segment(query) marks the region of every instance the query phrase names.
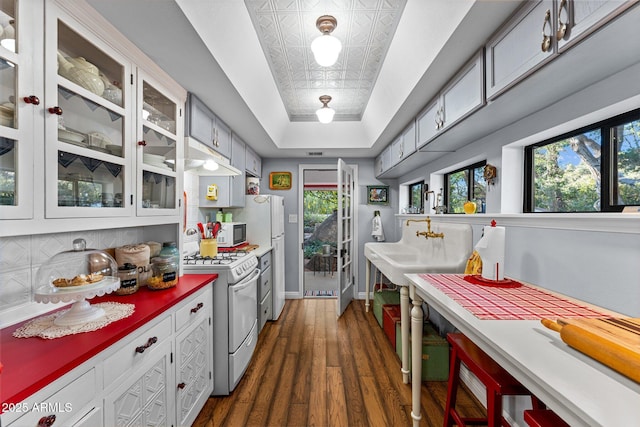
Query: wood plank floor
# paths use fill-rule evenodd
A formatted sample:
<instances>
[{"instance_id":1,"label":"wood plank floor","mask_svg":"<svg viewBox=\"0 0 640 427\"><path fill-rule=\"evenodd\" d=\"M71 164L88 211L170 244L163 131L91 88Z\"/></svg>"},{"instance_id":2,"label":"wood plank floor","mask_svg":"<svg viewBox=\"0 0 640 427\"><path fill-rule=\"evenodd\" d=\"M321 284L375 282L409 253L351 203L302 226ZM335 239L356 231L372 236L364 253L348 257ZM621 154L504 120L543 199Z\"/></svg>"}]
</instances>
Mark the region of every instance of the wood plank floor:
<instances>
[{"instance_id":1,"label":"wood plank floor","mask_svg":"<svg viewBox=\"0 0 640 427\"><path fill-rule=\"evenodd\" d=\"M301 299L288 300L279 321L267 323L260 336L254 357L243 378L232 394L226 397L211 397L194 423L194 427L241 426L411 426L411 386L402 382L399 359L371 312L365 312L363 300L353 301L341 319L336 317L336 299ZM446 382L423 382L422 387L422 425L433 427L443 425L443 410L446 399ZM462 416L482 416L485 410L472 395L463 387L458 397L457 407Z\"/></svg>"}]
</instances>

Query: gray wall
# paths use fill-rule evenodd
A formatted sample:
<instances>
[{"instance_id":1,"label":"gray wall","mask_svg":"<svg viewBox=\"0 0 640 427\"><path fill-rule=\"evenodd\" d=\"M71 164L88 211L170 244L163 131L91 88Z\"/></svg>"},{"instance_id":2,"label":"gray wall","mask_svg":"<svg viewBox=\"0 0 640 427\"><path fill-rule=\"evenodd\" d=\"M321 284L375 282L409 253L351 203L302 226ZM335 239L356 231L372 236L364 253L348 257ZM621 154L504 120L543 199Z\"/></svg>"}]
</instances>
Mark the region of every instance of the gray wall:
<instances>
[{"instance_id":1,"label":"gray wall","mask_svg":"<svg viewBox=\"0 0 640 427\"><path fill-rule=\"evenodd\" d=\"M364 278L365 274L364 243L374 241L371 235L371 221L375 210L380 210L387 241L397 241L400 236L396 231L394 214L398 212L398 188L396 180L389 180L381 181L375 178L374 173L373 159L344 159L348 165L358 165L358 174L357 179L359 198L356 206L358 218L358 274L357 293L364 292L365 284ZM298 223L288 223L289 215L294 214L298 216L298 221L302 221L302 212L298 212L299 196L299 184L298 164L305 164L337 164L337 159L324 158L320 159L285 159L263 159L263 167L260 193L265 194L275 194L283 196L285 201L285 262L287 266L285 279L287 292L297 292L300 286L298 258L301 245L298 229ZM390 185L390 206L374 206L366 204L366 185ZM292 175L292 189L284 191L277 191L269 190L268 185L269 173L276 171L290 171Z\"/></svg>"}]
</instances>

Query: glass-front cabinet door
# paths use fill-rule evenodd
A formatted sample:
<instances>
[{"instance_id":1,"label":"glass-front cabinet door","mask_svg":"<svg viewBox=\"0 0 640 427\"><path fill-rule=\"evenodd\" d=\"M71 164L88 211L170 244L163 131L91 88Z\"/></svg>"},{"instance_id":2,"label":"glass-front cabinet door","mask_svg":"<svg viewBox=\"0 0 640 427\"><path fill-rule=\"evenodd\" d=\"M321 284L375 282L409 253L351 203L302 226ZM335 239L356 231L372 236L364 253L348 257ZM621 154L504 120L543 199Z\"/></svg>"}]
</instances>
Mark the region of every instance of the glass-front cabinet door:
<instances>
[{"instance_id":1,"label":"glass-front cabinet door","mask_svg":"<svg viewBox=\"0 0 640 427\"><path fill-rule=\"evenodd\" d=\"M139 69L137 87L138 93L137 160L137 212L137 216L162 215L177 215L179 211L179 200L178 189L183 185L181 180L183 153L182 104L157 82Z\"/></svg>"},{"instance_id":2,"label":"glass-front cabinet door","mask_svg":"<svg viewBox=\"0 0 640 427\"><path fill-rule=\"evenodd\" d=\"M45 118L46 186L46 218L124 216L131 216L133 199L132 184L132 128L133 106L131 95L132 80L131 64L99 39L95 38L83 25L68 17L54 6L47 4L46 16L45 63L45 85L47 104L44 109Z\"/></svg>"},{"instance_id":3,"label":"glass-front cabinet door","mask_svg":"<svg viewBox=\"0 0 640 427\"><path fill-rule=\"evenodd\" d=\"M37 46L38 34L42 35L36 24L38 12L35 8L28 6L27 1L0 0L0 219L33 219L34 141L36 134L34 119L42 97L41 86L37 89L34 83L34 70L41 66L42 48Z\"/></svg>"}]
</instances>

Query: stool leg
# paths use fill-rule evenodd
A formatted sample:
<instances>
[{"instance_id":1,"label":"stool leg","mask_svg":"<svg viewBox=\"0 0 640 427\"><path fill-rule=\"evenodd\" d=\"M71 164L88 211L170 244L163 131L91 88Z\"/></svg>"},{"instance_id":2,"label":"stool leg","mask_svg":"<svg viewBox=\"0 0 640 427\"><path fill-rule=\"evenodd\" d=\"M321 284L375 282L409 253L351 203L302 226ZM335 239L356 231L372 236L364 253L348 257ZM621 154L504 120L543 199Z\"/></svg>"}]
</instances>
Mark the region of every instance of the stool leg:
<instances>
[{"instance_id":1,"label":"stool leg","mask_svg":"<svg viewBox=\"0 0 640 427\"><path fill-rule=\"evenodd\" d=\"M495 389L491 391L487 390L487 422L489 427L501 427L502 423L502 395L497 393L496 393Z\"/></svg>"},{"instance_id":2,"label":"stool leg","mask_svg":"<svg viewBox=\"0 0 640 427\"><path fill-rule=\"evenodd\" d=\"M450 427L454 424L454 420L452 416L452 412L455 411L455 407L457 392L459 381L460 361L457 356L457 352L454 346L450 355L451 359L446 404L444 414L444 427Z\"/></svg>"}]
</instances>

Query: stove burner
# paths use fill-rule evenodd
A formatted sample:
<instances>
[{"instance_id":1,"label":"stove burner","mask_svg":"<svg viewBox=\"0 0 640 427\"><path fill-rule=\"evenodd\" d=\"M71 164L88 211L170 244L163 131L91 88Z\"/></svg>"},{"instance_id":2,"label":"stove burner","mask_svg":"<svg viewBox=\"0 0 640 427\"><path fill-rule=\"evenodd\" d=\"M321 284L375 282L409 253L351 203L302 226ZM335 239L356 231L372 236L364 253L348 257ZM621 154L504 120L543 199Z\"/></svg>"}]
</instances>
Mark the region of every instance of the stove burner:
<instances>
[{"instance_id":1,"label":"stove burner","mask_svg":"<svg viewBox=\"0 0 640 427\"><path fill-rule=\"evenodd\" d=\"M231 263L240 259L248 254L246 250L238 250L231 252L219 252L217 256L212 258L208 256L207 257L203 257L199 254L188 256L183 257L183 264L188 265L226 265Z\"/></svg>"}]
</instances>

